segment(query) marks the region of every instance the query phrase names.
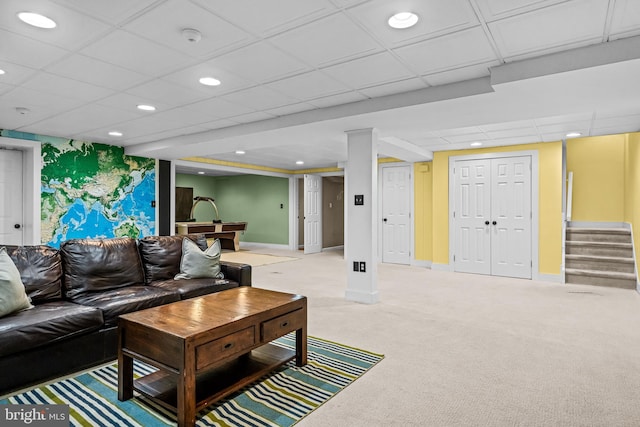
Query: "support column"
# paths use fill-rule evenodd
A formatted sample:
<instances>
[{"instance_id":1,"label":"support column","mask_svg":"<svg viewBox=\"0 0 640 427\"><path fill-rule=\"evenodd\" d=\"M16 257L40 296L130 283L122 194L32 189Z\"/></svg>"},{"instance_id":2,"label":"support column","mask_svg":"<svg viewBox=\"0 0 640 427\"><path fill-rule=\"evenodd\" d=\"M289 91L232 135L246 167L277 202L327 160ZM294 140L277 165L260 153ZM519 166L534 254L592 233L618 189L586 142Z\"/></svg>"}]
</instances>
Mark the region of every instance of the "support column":
<instances>
[{"instance_id":1,"label":"support column","mask_svg":"<svg viewBox=\"0 0 640 427\"><path fill-rule=\"evenodd\" d=\"M345 257L347 265L347 288L345 296L347 300L370 304L376 303L378 299L377 278L377 252L378 238L377 215L377 182L378 168L377 164L378 144L377 131L373 129L363 129L359 130L347 131L348 157L345 173L345 204L346 208L345 235Z\"/></svg>"}]
</instances>

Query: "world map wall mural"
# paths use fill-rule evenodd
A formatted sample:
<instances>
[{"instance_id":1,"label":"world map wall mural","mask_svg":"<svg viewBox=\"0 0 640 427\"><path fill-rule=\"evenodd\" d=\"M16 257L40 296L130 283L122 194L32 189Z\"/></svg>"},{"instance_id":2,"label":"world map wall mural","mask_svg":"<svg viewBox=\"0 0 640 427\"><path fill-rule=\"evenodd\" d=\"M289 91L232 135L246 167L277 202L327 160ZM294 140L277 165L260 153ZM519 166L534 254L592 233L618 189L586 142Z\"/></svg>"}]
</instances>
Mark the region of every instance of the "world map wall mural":
<instances>
[{"instance_id":1,"label":"world map wall mural","mask_svg":"<svg viewBox=\"0 0 640 427\"><path fill-rule=\"evenodd\" d=\"M58 247L64 241L76 238L103 238L127 236L137 238L155 234L155 208L153 204L155 197L155 160L146 158L125 155L123 147L2 130L0 136L40 141L42 159L41 182L41 239L43 244Z\"/></svg>"}]
</instances>

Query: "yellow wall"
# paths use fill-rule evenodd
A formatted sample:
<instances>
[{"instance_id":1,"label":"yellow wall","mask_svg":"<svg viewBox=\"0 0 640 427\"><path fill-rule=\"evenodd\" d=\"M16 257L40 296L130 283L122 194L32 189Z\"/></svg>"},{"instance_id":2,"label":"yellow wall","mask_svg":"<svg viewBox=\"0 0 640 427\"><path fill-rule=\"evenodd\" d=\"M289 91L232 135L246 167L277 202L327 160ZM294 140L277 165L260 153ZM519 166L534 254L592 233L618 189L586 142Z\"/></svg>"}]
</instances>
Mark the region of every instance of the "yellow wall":
<instances>
[{"instance_id":1,"label":"yellow wall","mask_svg":"<svg viewBox=\"0 0 640 427\"><path fill-rule=\"evenodd\" d=\"M623 222L625 218L625 149L627 136L623 134L598 137L576 138L567 141L567 172L573 172L573 199L572 221L605 222Z\"/></svg>"},{"instance_id":2,"label":"yellow wall","mask_svg":"<svg viewBox=\"0 0 640 427\"><path fill-rule=\"evenodd\" d=\"M640 133L625 134L625 194L624 221L631 224L633 232L633 237L636 254L640 254L640 163ZM636 265L638 261L636 255Z\"/></svg>"},{"instance_id":3,"label":"yellow wall","mask_svg":"<svg viewBox=\"0 0 640 427\"><path fill-rule=\"evenodd\" d=\"M433 187L432 162L414 163L414 213L415 217L414 221L415 227L415 259L431 261L433 258L433 218L432 199Z\"/></svg>"},{"instance_id":4,"label":"yellow wall","mask_svg":"<svg viewBox=\"0 0 640 427\"><path fill-rule=\"evenodd\" d=\"M561 198L562 186L562 142L545 143L458 151L436 152L432 163L431 202L427 199L429 192L418 188L419 174L416 169L416 188L415 205L423 207L431 203L432 211L432 225L431 242L420 243L421 238L427 240L428 233L421 234L420 229L428 220L420 219L416 210L416 260L431 260L435 264L449 264L449 157L466 155L521 151L538 151L539 187L539 273L555 275L559 274L562 261L561 247L562 243L562 202ZM429 259L429 250L422 245L430 245L432 257Z\"/></svg>"}]
</instances>

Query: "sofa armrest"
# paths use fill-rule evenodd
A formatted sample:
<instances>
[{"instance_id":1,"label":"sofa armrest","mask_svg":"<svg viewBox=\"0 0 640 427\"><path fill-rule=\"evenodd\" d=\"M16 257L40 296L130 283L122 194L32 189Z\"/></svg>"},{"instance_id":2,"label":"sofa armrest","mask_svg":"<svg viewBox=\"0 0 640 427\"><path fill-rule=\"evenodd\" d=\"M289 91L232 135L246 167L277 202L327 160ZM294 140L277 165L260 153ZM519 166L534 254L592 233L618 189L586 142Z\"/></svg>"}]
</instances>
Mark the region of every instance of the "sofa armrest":
<instances>
[{"instance_id":1,"label":"sofa armrest","mask_svg":"<svg viewBox=\"0 0 640 427\"><path fill-rule=\"evenodd\" d=\"M241 286L252 286L252 272L251 265L247 264L238 263L223 261L220 262L222 272L225 278L231 280L236 281Z\"/></svg>"}]
</instances>

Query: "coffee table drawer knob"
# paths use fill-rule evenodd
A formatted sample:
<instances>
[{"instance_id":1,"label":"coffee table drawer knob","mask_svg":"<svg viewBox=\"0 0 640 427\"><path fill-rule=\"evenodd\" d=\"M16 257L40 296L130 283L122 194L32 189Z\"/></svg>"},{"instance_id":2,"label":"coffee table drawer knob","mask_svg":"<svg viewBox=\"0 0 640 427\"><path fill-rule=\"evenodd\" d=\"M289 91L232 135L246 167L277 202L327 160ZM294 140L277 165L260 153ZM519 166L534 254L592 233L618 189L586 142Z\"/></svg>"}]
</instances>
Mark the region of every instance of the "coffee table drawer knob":
<instances>
[{"instance_id":1,"label":"coffee table drawer knob","mask_svg":"<svg viewBox=\"0 0 640 427\"><path fill-rule=\"evenodd\" d=\"M228 343L224 345L224 349L231 349L229 348L233 347L233 343Z\"/></svg>"}]
</instances>

